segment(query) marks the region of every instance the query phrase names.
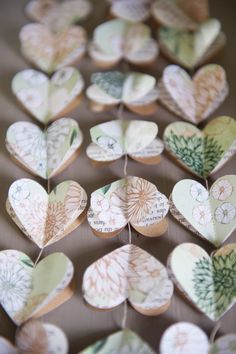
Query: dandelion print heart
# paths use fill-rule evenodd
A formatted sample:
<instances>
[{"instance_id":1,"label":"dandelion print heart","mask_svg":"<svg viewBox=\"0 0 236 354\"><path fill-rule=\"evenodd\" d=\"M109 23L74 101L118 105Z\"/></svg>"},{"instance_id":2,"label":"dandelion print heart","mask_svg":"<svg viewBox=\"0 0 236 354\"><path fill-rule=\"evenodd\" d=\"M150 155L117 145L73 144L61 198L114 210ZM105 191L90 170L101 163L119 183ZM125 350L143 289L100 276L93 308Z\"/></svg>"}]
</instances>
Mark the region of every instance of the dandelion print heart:
<instances>
[{"instance_id":1,"label":"dandelion print heart","mask_svg":"<svg viewBox=\"0 0 236 354\"><path fill-rule=\"evenodd\" d=\"M11 319L18 325L33 317L37 317L55 308L70 298L73 292L69 288L74 272L73 266L70 260L62 253L54 253L46 257L35 266L29 257L23 253L15 250L0 251L0 302L2 306Z\"/></svg>"},{"instance_id":2,"label":"dandelion print heart","mask_svg":"<svg viewBox=\"0 0 236 354\"><path fill-rule=\"evenodd\" d=\"M224 116L213 119L209 122L202 131L190 123L180 122L170 123L165 130L163 138L166 148L171 155L178 160L179 163L194 174L204 179L217 171L233 156L236 151L236 122L233 118Z\"/></svg>"},{"instance_id":3,"label":"dandelion print heart","mask_svg":"<svg viewBox=\"0 0 236 354\"><path fill-rule=\"evenodd\" d=\"M229 244L217 250L211 257L198 245L190 243L183 243L175 248L168 258L168 266L171 273L172 279L181 292L202 312L212 320L217 321L235 304L236 300L235 277L236 279L236 244Z\"/></svg>"}]
</instances>

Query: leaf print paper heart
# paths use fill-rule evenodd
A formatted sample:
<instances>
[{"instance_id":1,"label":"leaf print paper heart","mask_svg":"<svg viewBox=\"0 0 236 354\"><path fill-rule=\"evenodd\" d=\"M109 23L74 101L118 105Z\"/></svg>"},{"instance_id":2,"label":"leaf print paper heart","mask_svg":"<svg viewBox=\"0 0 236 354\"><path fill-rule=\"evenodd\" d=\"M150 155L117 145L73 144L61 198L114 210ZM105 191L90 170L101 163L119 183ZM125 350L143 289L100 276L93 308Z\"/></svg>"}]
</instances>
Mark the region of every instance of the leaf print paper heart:
<instances>
[{"instance_id":1,"label":"leaf print paper heart","mask_svg":"<svg viewBox=\"0 0 236 354\"><path fill-rule=\"evenodd\" d=\"M104 23L98 26L94 31L93 40L89 47L89 54L98 66L106 68L114 66L123 59L136 65L148 65L153 62L158 54L158 49L157 42L151 38L151 31L149 27L141 23L133 24L130 22L119 19L115 19Z\"/></svg>"},{"instance_id":2,"label":"leaf print paper heart","mask_svg":"<svg viewBox=\"0 0 236 354\"><path fill-rule=\"evenodd\" d=\"M87 201L87 196L85 191L77 182L71 181L65 181L56 186L49 195L39 183L29 179L20 179L12 183L9 189L6 207L9 214L13 220L26 236L36 243L38 247L43 248L58 241L71 232L83 222L85 216L85 212Z\"/></svg>"},{"instance_id":3,"label":"leaf print paper heart","mask_svg":"<svg viewBox=\"0 0 236 354\"><path fill-rule=\"evenodd\" d=\"M171 212L174 217L186 227L201 237L211 242L214 246L219 247L232 233L236 227L236 175L228 175L220 178L213 184L209 192L198 182L190 179L185 179L178 182L174 187L170 198Z\"/></svg>"},{"instance_id":4,"label":"leaf print paper heart","mask_svg":"<svg viewBox=\"0 0 236 354\"><path fill-rule=\"evenodd\" d=\"M62 118L51 124L48 129L43 131L35 124L28 122L17 122L13 124L8 128L6 138L6 148L15 160L28 171L45 179L49 179L55 176L66 168L79 154L79 149L83 140L83 136L78 124L74 119L68 118Z\"/></svg>"},{"instance_id":5,"label":"leaf print paper heart","mask_svg":"<svg viewBox=\"0 0 236 354\"><path fill-rule=\"evenodd\" d=\"M93 161L100 163L107 163L112 162L126 155L139 162L149 164L154 164L160 162L160 155L164 148L163 143L158 139L156 137L158 130L157 125L153 122L137 120L127 121L114 120L97 125L90 129L90 133L92 142L88 147L86 151L89 158Z\"/></svg>"},{"instance_id":6,"label":"leaf print paper heart","mask_svg":"<svg viewBox=\"0 0 236 354\"><path fill-rule=\"evenodd\" d=\"M62 253L54 253L46 257L35 266L29 257L23 253L15 250L6 250L0 252L0 303L11 319L18 325L33 317L39 317L57 307L66 301L72 296L73 292L70 286L73 276L74 271L72 262Z\"/></svg>"},{"instance_id":7,"label":"leaf print paper heart","mask_svg":"<svg viewBox=\"0 0 236 354\"><path fill-rule=\"evenodd\" d=\"M212 320L217 321L233 306L236 300L236 290L235 286L236 268L236 244L229 244L216 251L211 257L198 245L190 243L183 243L175 248L171 254L168 261L168 265L172 274L172 278L178 288L195 306Z\"/></svg>"},{"instance_id":8,"label":"leaf print paper heart","mask_svg":"<svg viewBox=\"0 0 236 354\"><path fill-rule=\"evenodd\" d=\"M65 66L76 64L83 56L85 54L87 41L86 34L83 28L78 26L71 26L66 30L59 34L54 34L45 26L41 24L33 23L25 25L21 30L20 33L21 51L25 58L36 67L49 74Z\"/></svg>"},{"instance_id":9,"label":"leaf print paper heart","mask_svg":"<svg viewBox=\"0 0 236 354\"><path fill-rule=\"evenodd\" d=\"M158 315L164 312L168 309L173 292L173 285L171 281L168 277L166 268L157 260L147 252L136 246L129 244L119 248L100 259L87 268L84 274L83 281L83 294L85 299L91 306L100 310L107 310L112 309L124 302L127 298L134 309L139 312L146 315Z\"/></svg>"},{"instance_id":10,"label":"leaf print paper heart","mask_svg":"<svg viewBox=\"0 0 236 354\"><path fill-rule=\"evenodd\" d=\"M169 208L168 200L165 195L159 192L155 185L142 178L130 176L116 181L97 190L91 194L90 208L87 215L89 223L95 235L99 237L109 238L118 235L124 229L127 224L131 225L137 232L143 235L151 237L159 236L166 232L168 224L166 218Z\"/></svg>"},{"instance_id":11,"label":"leaf print paper heart","mask_svg":"<svg viewBox=\"0 0 236 354\"><path fill-rule=\"evenodd\" d=\"M111 5L110 10L110 14L115 17L120 18L124 20L129 21L133 23L142 22L146 20L150 15L150 7L153 0L108 0L108 1Z\"/></svg>"},{"instance_id":12,"label":"leaf print paper heart","mask_svg":"<svg viewBox=\"0 0 236 354\"><path fill-rule=\"evenodd\" d=\"M149 354L153 354L155 353L151 347L139 337L136 333L128 329L124 329L124 330L113 333L105 338L101 339L90 346L81 351L79 354L106 354L110 353L117 354L133 354L138 353Z\"/></svg>"},{"instance_id":13,"label":"leaf print paper heart","mask_svg":"<svg viewBox=\"0 0 236 354\"><path fill-rule=\"evenodd\" d=\"M180 164L192 173L200 177L205 179L218 170L233 156L236 150L236 123L234 119L226 116L222 116L214 119L209 122L202 131L190 123L180 122L170 123L165 130L163 138L166 148L170 154L180 162Z\"/></svg>"},{"instance_id":14,"label":"leaf print paper heart","mask_svg":"<svg viewBox=\"0 0 236 354\"><path fill-rule=\"evenodd\" d=\"M198 124L205 119L217 109L224 100L227 95L229 90L228 87L225 70L220 66L215 64L211 64L203 67L196 72L192 79L185 70L175 65L169 65L164 69L162 79L158 82L160 101L171 111L182 118L195 124Z\"/></svg>"}]
</instances>

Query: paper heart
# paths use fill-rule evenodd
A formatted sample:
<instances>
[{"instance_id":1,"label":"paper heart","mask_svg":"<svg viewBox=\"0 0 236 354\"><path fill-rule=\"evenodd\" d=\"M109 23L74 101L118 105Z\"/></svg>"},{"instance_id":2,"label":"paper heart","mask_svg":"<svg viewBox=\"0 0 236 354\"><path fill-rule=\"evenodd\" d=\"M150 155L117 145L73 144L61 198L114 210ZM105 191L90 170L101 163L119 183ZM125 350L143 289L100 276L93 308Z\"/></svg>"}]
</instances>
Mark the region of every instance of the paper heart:
<instances>
[{"instance_id":1,"label":"paper heart","mask_svg":"<svg viewBox=\"0 0 236 354\"><path fill-rule=\"evenodd\" d=\"M29 257L23 253L15 250L6 250L0 252L0 302L2 306L11 319L18 325L33 317L39 317L57 307L66 301L72 296L73 292L70 286L74 271L72 262L62 253L53 253L43 259L35 266Z\"/></svg>"},{"instance_id":2,"label":"paper heart","mask_svg":"<svg viewBox=\"0 0 236 354\"><path fill-rule=\"evenodd\" d=\"M169 124L165 130L163 138L166 148L173 157L177 159L180 163L192 173L202 178L206 178L221 168L232 156L236 150L236 123L234 119L226 116L222 116L212 120L207 124L203 130L200 130L192 124L184 122L177 122Z\"/></svg>"},{"instance_id":3,"label":"paper heart","mask_svg":"<svg viewBox=\"0 0 236 354\"><path fill-rule=\"evenodd\" d=\"M38 354L68 354L68 342L67 338L62 330L58 327L54 325L47 323L43 323L39 321L34 320L30 320L23 325L17 330L16 335L16 346L13 346L9 341L2 337L0 337L0 350L1 354L37 353Z\"/></svg>"},{"instance_id":4,"label":"paper heart","mask_svg":"<svg viewBox=\"0 0 236 354\"><path fill-rule=\"evenodd\" d=\"M192 243L183 243L175 248L169 257L168 264L172 277L172 279L181 292L201 311L213 321L218 321L234 304L236 300L235 282L236 272L236 244L229 244L219 249L210 257L207 252L197 245Z\"/></svg>"},{"instance_id":5,"label":"paper heart","mask_svg":"<svg viewBox=\"0 0 236 354\"><path fill-rule=\"evenodd\" d=\"M115 19L104 23L98 26L94 31L93 40L89 48L89 53L93 60L101 67L110 67L115 65L122 59L137 65L147 65L153 62L158 54L158 46L156 41L151 38L151 31L149 27L141 23L133 24L127 21L119 19Z\"/></svg>"},{"instance_id":6,"label":"paper heart","mask_svg":"<svg viewBox=\"0 0 236 354\"><path fill-rule=\"evenodd\" d=\"M51 78L49 78L41 72L30 69L19 72L15 75L12 81L12 90L18 100L27 111L35 118L42 123L46 124L64 115L72 110L79 104L84 84L83 78L78 70L71 67L59 69Z\"/></svg>"},{"instance_id":7,"label":"paper heart","mask_svg":"<svg viewBox=\"0 0 236 354\"><path fill-rule=\"evenodd\" d=\"M138 22L142 22L146 20L150 15L150 7L153 0L109 0L107 1L111 4L110 11L111 15L122 19L128 21L135 23Z\"/></svg>"},{"instance_id":8,"label":"paper heart","mask_svg":"<svg viewBox=\"0 0 236 354\"><path fill-rule=\"evenodd\" d=\"M227 334L229 335L225 335L219 338L214 342L212 346L212 350L210 354L235 354L236 352L236 335L234 334Z\"/></svg>"},{"instance_id":9,"label":"paper heart","mask_svg":"<svg viewBox=\"0 0 236 354\"><path fill-rule=\"evenodd\" d=\"M117 249L103 257L88 267L83 276L83 295L88 304L100 310L106 310L111 309L121 304L127 299L134 309L139 312L146 315L158 315L166 311L169 307L173 291L173 285L168 276L166 268L156 259L148 253L140 248L131 244L128 244Z\"/></svg>"},{"instance_id":10,"label":"paper heart","mask_svg":"<svg viewBox=\"0 0 236 354\"><path fill-rule=\"evenodd\" d=\"M185 179L178 182L174 187L170 198L171 200L171 212L174 217L186 227L201 237L202 237L212 243L215 247L219 247L232 233L236 227L236 175L228 175L220 178L213 184L209 192L198 182L190 179Z\"/></svg>"},{"instance_id":11,"label":"paper heart","mask_svg":"<svg viewBox=\"0 0 236 354\"><path fill-rule=\"evenodd\" d=\"M21 51L25 58L31 63L43 71L51 73L65 66L72 65L79 61L85 53L86 49L86 42L87 40L85 31L82 27L76 26L71 26L66 30L59 34L53 34L45 25L34 23L25 25L21 30L20 33Z\"/></svg>"},{"instance_id":12,"label":"paper heart","mask_svg":"<svg viewBox=\"0 0 236 354\"><path fill-rule=\"evenodd\" d=\"M197 66L201 65L209 60L225 45L225 38L221 31L221 26L219 21L215 19L209 19L198 26L198 29L194 32L185 31L167 27L161 27L158 32L159 42L160 48L165 55L171 60L184 67L191 69Z\"/></svg>"},{"instance_id":13,"label":"paper heart","mask_svg":"<svg viewBox=\"0 0 236 354\"><path fill-rule=\"evenodd\" d=\"M10 187L8 193L7 206L7 211L13 220L26 236L36 243L38 247L43 248L60 240L79 226L84 219L87 200L87 196L85 191L77 182L71 181L65 181L56 186L49 195L39 183L29 179L24 178L15 181Z\"/></svg>"},{"instance_id":14,"label":"paper heart","mask_svg":"<svg viewBox=\"0 0 236 354\"><path fill-rule=\"evenodd\" d=\"M120 331L113 333L105 338L96 342L83 350L78 354L106 354L110 353L117 354L121 353L126 354L133 354L138 353L149 354L153 354L155 353L152 348L135 333L129 329L125 329Z\"/></svg>"},{"instance_id":15,"label":"paper heart","mask_svg":"<svg viewBox=\"0 0 236 354\"><path fill-rule=\"evenodd\" d=\"M64 1L60 3L55 0L31 0L26 6L25 11L27 16L34 21L39 22L49 27L51 31L58 33L63 31L68 28L73 24L78 22L87 17L91 10L91 2L84 0L76 0Z\"/></svg>"},{"instance_id":16,"label":"paper heart","mask_svg":"<svg viewBox=\"0 0 236 354\"><path fill-rule=\"evenodd\" d=\"M153 237L159 236L166 232L168 224L166 218L169 208L168 200L165 195L159 192L155 185L142 178L130 176L125 178L118 180L99 189L91 194L90 208L87 215L89 223L95 235L99 237L109 238L117 235L129 224L139 233L146 236Z\"/></svg>"},{"instance_id":17,"label":"paper heart","mask_svg":"<svg viewBox=\"0 0 236 354\"><path fill-rule=\"evenodd\" d=\"M215 64L211 64L203 67L196 72L192 79L185 70L175 65L170 65L165 68L162 78L158 84L160 101L171 111L182 118L195 124L198 124L205 119L217 109L227 96L229 91L225 71L221 66Z\"/></svg>"},{"instance_id":18,"label":"paper heart","mask_svg":"<svg viewBox=\"0 0 236 354\"><path fill-rule=\"evenodd\" d=\"M45 179L50 179L62 171L78 156L80 147L83 140L83 136L78 124L74 119L68 118L61 118L50 125L48 129L43 131L35 124L28 122L17 122L13 124L8 128L6 138L6 146L9 152L16 161L30 172L39 176Z\"/></svg>"},{"instance_id":19,"label":"paper heart","mask_svg":"<svg viewBox=\"0 0 236 354\"><path fill-rule=\"evenodd\" d=\"M94 110L103 110L122 103L129 109L134 112L142 115L151 114L156 111L156 106L155 102L159 96L156 86L156 80L153 76L141 73L133 72L125 74L117 71L109 72L100 72L92 74L91 79L92 85L88 87L86 92L87 96L95 105Z\"/></svg>"},{"instance_id":20,"label":"paper heart","mask_svg":"<svg viewBox=\"0 0 236 354\"><path fill-rule=\"evenodd\" d=\"M164 148L163 143L158 139L156 137L158 130L157 125L153 122L137 120L127 121L114 120L97 125L90 129L90 133L92 142L86 150L88 157L94 161L106 163L112 162L126 155L137 161L142 163L153 164L160 162L160 155Z\"/></svg>"}]
</instances>

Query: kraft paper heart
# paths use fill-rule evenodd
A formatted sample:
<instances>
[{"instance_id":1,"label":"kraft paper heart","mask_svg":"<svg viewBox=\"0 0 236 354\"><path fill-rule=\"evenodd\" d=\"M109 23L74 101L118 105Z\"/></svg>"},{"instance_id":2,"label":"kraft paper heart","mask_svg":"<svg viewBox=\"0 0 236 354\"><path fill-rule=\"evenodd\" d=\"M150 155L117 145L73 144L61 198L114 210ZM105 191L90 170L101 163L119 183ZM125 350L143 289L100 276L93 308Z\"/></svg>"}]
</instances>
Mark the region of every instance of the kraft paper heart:
<instances>
[{"instance_id":1,"label":"kraft paper heart","mask_svg":"<svg viewBox=\"0 0 236 354\"><path fill-rule=\"evenodd\" d=\"M70 287L74 271L72 262L62 253L53 253L43 259L35 266L31 259L23 253L15 250L6 250L0 252L0 303L8 315L18 326L30 318L39 317L57 307L69 299L73 295L73 291Z\"/></svg>"},{"instance_id":2,"label":"kraft paper heart","mask_svg":"<svg viewBox=\"0 0 236 354\"><path fill-rule=\"evenodd\" d=\"M56 33L62 32L68 28L72 25L82 20L87 17L91 10L91 2L84 0L74 0L59 2L55 0L31 0L26 6L25 10L26 14L30 19L34 21L39 22L45 25L52 31Z\"/></svg>"},{"instance_id":3,"label":"kraft paper heart","mask_svg":"<svg viewBox=\"0 0 236 354\"><path fill-rule=\"evenodd\" d=\"M161 339L160 346L160 354L195 354L199 353L204 354L236 354L236 334L231 334L222 336L212 343L209 341L207 336L203 330L194 324L186 322L179 322L169 327L164 333Z\"/></svg>"},{"instance_id":4,"label":"kraft paper heart","mask_svg":"<svg viewBox=\"0 0 236 354\"><path fill-rule=\"evenodd\" d=\"M128 329L126 329L113 333L105 338L102 339L96 342L92 345L83 350L78 354L106 354L110 353L117 354L121 353L126 354L135 354L139 353L146 354L155 354L154 350L141 338L137 334L132 331Z\"/></svg>"},{"instance_id":5,"label":"kraft paper heart","mask_svg":"<svg viewBox=\"0 0 236 354\"><path fill-rule=\"evenodd\" d=\"M199 182L189 179L185 179L178 182L174 187L170 198L171 202L171 206L170 210L173 216L186 227L199 236L212 243L215 247L219 247L222 243L226 241L236 228L236 175L229 175L219 178L212 186L209 192Z\"/></svg>"},{"instance_id":6,"label":"kraft paper heart","mask_svg":"<svg viewBox=\"0 0 236 354\"><path fill-rule=\"evenodd\" d=\"M219 21L215 19L210 19L200 24L195 32L191 32L168 27L161 27L158 32L158 35L160 48L164 55L168 57L172 61L180 65L189 69L202 65L208 61L220 50L221 50L225 43L225 37L221 30L221 26Z\"/></svg>"},{"instance_id":7,"label":"kraft paper heart","mask_svg":"<svg viewBox=\"0 0 236 354\"><path fill-rule=\"evenodd\" d=\"M198 124L205 119L217 109L224 100L228 94L229 90L226 78L225 70L220 66L215 64L211 64L203 67L196 72L192 79L185 70L175 65L168 65L163 72L162 79L158 82L160 101L171 111L182 118L195 124Z\"/></svg>"},{"instance_id":8,"label":"kraft paper heart","mask_svg":"<svg viewBox=\"0 0 236 354\"><path fill-rule=\"evenodd\" d=\"M46 323L41 322L36 320L30 320L17 329L15 341L16 342L15 346L3 337L0 337L0 350L1 354L28 354L32 353L43 354L68 354L68 341L66 336L62 330L58 327L52 324Z\"/></svg>"},{"instance_id":9,"label":"kraft paper heart","mask_svg":"<svg viewBox=\"0 0 236 354\"><path fill-rule=\"evenodd\" d=\"M126 155L139 162L149 164L154 164L160 162L160 155L164 148L163 143L158 139L156 137L158 130L158 126L153 122L138 120L126 121L115 120L97 125L90 129L90 133L92 142L88 147L86 152L90 159L99 163L110 163Z\"/></svg>"},{"instance_id":10,"label":"kraft paper heart","mask_svg":"<svg viewBox=\"0 0 236 354\"><path fill-rule=\"evenodd\" d=\"M168 265L171 273L172 279L181 292L201 311L213 321L218 321L234 304L236 300L235 282L236 274L236 244L229 244L219 249L210 257L207 252L197 245L192 243L183 243L175 248L171 254L168 261Z\"/></svg>"},{"instance_id":11,"label":"kraft paper heart","mask_svg":"<svg viewBox=\"0 0 236 354\"><path fill-rule=\"evenodd\" d=\"M192 173L202 178L206 178L218 170L232 157L236 150L236 121L232 118L226 116L222 116L212 120L207 124L203 130L200 130L192 124L183 122L177 122L169 124L165 130L163 138L166 148L172 156L178 160L183 167L187 168Z\"/></svg>"},{"instance_id":12,"label":"kraft paper heart","mask_svg":"<svg viewBox=\"0 0 236 354\"><path fill-rule=\"evenodd\" d=\"M140 65L149 65L154 61L158 54L158 46L156 41L151 36L151 31L149 27L141 23L133 24L131 22L119 19L115 19L104 23L98 26L94 31L92 42L89 47L89 53L91 57L96 63L98 66L106 68L114 66L123 59L133 64Z\"/></svg>"},{"instance_id":13,"label":"kraft paper heart","mask_svg":"<svg viewBox=\"0 0 236 354\"><path fill-rule=\"evenodd\" d=\"M17 99L20 103L27 111L29 113L40 122L44 124L47 124L52 121L63 116L72 110L79 104L84 86L84 82L80 73L77 69L70 67L59 69L51 78L49 78L41 72L30 69L19 72L15 75L12 81L12 90Z\"/></svg>"},{"instance_id":14,"label":"kraft paper heart","mask_svg":"<svg viewBox=\"0 0 236 354\"><path fill-rule=\"evenodd\" d=\"M112 71L110 72L100 72L92 74L91 79L92 85L88 87L86 92L87 96L92 102L92 109L98 111L102 111L106 109L109 109L119 104L124 104L127 108L136 113L144 115L153 114L156 110L157 107L155 102L159 95L156 86L156 80L153 76L136 72L131 72L126 74L116 71Z\"/></svg>"},{"instance_id":15,"label":"kraft paper heart","mask_svg":"<svg viewBox=\"0 0 236 354\"><path fill-rule=\"evenodd\" d=\"M107 310L112 309L124 302L127 299L134 309L140 313L153 316L158 315L166 311L169 307L173 291L173 285L168 276L166 268L156 259L148 253L140 248L131 244L129 244L119 248L103 257L87 268L83 278L83 294L85 299L89 305L100 310Z\"/></svg>"},{"instance_id":16,"label":"kraft paper heart","mask_svg":"<svg viewBox=\"0 0 236 354\"><path fill-rule=\"evenodd\" d=\"M71 181L64 181L55 187L49 195L40 184L30 179L23 178L15 181L10 187L8 193L8 197L6 205L8 212L12 219L27 237L37 244L38 247L43 248L58 241L71 232L83 222L85 216L85 212L87 201L87 196L85 191L77 182Z\"/></svg>"},{"instance_id":17,"label":"kraft paper heart","mask_svg":"<svg viewBox=\"0 0 236 354\"><path fill-rule=\"evenodd\" d=\"M17 122L13 124L8 128L6 138L6 146L9 152L18 163L28 171L45 179L49 179L55 176L66 168L79 154L79 149L83 140L83 135L78 124L74 119L68 118L61 118L50 125L48 129L43 131L35 124L28 122Z\"/></svg>"},{"instance_id":18,"label":"kraft paper heart","mask_svg":"<svg viewBox=\"0 0 236 354\"><path fill-rule=\"evenodd\" d=\"M27 60L35 66L44 71L50 74L55 71L65 66L76 64L82 58L85 53L87 40L85 31L82 27L76 26L72 26L59 34L54 34L44 25L36 23L31 23L26 25L21 29L20 34L21 49L22 53Z\"/></svg>"},{"instance_id":19,"label":"kraft paper heart","mask_svg":"<svg viewBox=\"0 0 236 354\"><path fill-rule=\"evenodd\" d=\"M87 215L89 223L95 235L104 238L108 238L116 236L124 229L127 224L131 225L137 232L143 235L151 237L159 236L166 232L168 225L166 218L169 208L168 200L164 194L160 193L155 185L142 178L130 176L125 178L118 180L99 189L91 194L90 208Z\"/></svg>"},{"instance_id":20,"label":"kraft paper heart","mask_svg":"<svg viewBox=\"0 0 236 354\"><path fill-rule=\"evenodd\" d=\"M153 1L154 0L107 0L110 5L111 5L110 10L111 15L115 17L120 18L124 20L129 21L133 23L142 22L146 20L147 20L150 15L150 7Z\"/></svg>"}]
</instances>

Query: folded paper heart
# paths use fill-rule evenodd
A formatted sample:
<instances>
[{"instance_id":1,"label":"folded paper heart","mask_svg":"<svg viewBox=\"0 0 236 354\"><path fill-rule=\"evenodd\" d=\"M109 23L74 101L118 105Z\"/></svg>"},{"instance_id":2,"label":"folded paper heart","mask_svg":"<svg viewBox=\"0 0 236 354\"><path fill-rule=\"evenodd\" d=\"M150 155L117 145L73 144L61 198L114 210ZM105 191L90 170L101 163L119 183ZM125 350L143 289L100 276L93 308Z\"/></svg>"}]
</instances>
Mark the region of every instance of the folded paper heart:
<instances>
[{"instance_id":1,"label":"folded paper heart","mask_svg":"<svg viewBox=\"0 0 236 354\"><path fill-rule=\"evenodd\" d=\"M66 30L58 34L54 34L44 25L37 23L31 23L25 25L20 32L21 51L25 58L36 67L50 74L55 71L65 66L76 64L81 59L85 53L87 40L85 31L82 27L76 26L71 26Z\"/></svg>"},{"instance_id":2,"label":"folded paper heart","mask_svg":"<svg viewBox=\"0 0 236 354\"><path fill-rule=\"evenodd\" d=\"M169 307L173 291L173 285L171 281L168 277L166 268L156 259L148 253L140 248L131 244L129 244L119 248L103 257L88 267L84 274L83 281L83 294L86 301L91 306L100 310L107 310L112 309L119 305L128 299L129 302L135 310L142 314L151 316L158 315L166 311Z\"/></svg>"},{"instance_id":3,"label":"folded paper heart","mask_svg":"<svg viewBox=\"0 0 236 354\"><path fill-rule=\"evenodd\" d=\"M95 235L104 238L108 238L116 236L124 229L127 224L132 226L139 234L151 237L159 236L166 232L168 225L166 218L169 208L168 200L165 195L159 192L155 185L142 178L130 176L123 179L118 180L99 189L91 194L90 208L88 212L88 221Z\"/></svg>"},{"instance_id":4,"label":"folded paper heart","mask_svg":"<svg viewBox=\"0 0 236 354\"><path fill-rule=\"evenodd\" d=\"M33 353L42 354L68 354L68 347L69 347L67 338L63 331L58 327L54 325L48 323L44 323L36 320L30 320L17 329L15 341L16 342L15 346L3 337L0 337L0 350L1 354L20 354L18 353L27 354Z\"/></svg>"},{"instance_id":5,"label":"folded paper heart","mask_svg":"<svg viewBox=\"0 0 236 354\"><path fill-rule=\"evenodd\" d=\"M160 346L160 354L179 354L183 353L190 354L195 354L199 353L204 354L235 354L236 350L236 334L230 334L220 337L212 343L210 343L207 336L203 330L194 324L186 322L179 322L169 327L164 333L161 339Z\"/></svg>"},{"instance_id":6,"label":"folded paper heart","mask_svg":"<svg viewBox=\"0 0 236 354\"><path fill-rule=\"evenodd\" d=\"M210 257L207 252L197 245L192 243L183 243L176 247L169 257L168 262L168 266L170 270L171 278L179 289L196 307L213 321L217 321L233 306L236 301L235 283L236 271L235 261L236 257L236 244L229 244L219 249Z\"/></svg>"},{"instance_id":7,"label":"folded paper heart","mask_svg":"<svg viewBox=\"0 0 236 354\"><path fill-rule=\"evenodd\" d=\"M236 228L236 175L228 175L220 178L213 184L209 192L198 182L190 179L185 179L178 182L174 187L170 198L171 212L174 217L186 227L199 236L207 240L217 247L227 240L228 238Z\"/></svg>"},{"instance_id":8,"label":"folded paper heart","mask_svg":"<svg viewBox=\"0 0 236 354\"><path fill-rule=\"evenodd\" d=\"M87 17L91 10L91 3L86 0L74 0L59 2L55 0L31 0L26 6L25 10L26 14L30 19L34 21L39 22L45 25L52 31L58 33L68 29L71 25L76 23L82 20Z\"/></svg>"},{"instance_id":9,"label":"folded paper heart","mask_svg":"<svg viewBox=\"0 0 236 354\"><path fill-rule=\"evenodd\" d=\"M221 26L219 21L215 19L209 19L200 24L195 32L186 31L168 27L161 27L158 32L158 35L160 48L164 55L174 62L189 69L192 69L209 61L217 52L221 50L224 45L226 40L224 35L221 31Z\"/></svg>"},{"instance_id":10,"label":"folded paper heart","mask_svg":"<svg viewBox=\"0 0 236 354\"><path fill-rule=\"evenodd\" d=\"M24 108L29 113L41 123L46 124L58 118L63 116L75 108L79 104L84 84L83 78L78 70L71 67L59 69L51 78L49 78L41 72L29 69L18 72L14 77L12 81L12 90L17 99Z\"/></svg>"},{"instance_id":11,"label":"folded paper heart","mask_svg":"<svg viewBox=\"0 0 236 354\"><path fill-rule=\"evenodd\" d=\"M66 168L79 154L79 149L83 140L83 135L78 124L74 119L68 118L61 118L50 125L47 130L42 131L37 125L29 122L17 122L13 124L8 128L6 138L6 146L8 151L17 162L28 171L45 179L49 179L55 176Z\"/></svg>"},{"instance_id":12,"label":"folded paper heart","mask_svg":"<svg viewBox=\"0 0 236 354\"><path fill-rule=\"evenodd\" d=\"M104 23L98 26L94 31L92 42L89 47L89 54L98 66L106 68L114 66L123 59L133 64L140 65L149 65L154 61L158 54L159 49L156 41L151 38L151 31L149 27L141 23L133 24L131 22L119 19L115 19Z\"/></svg>"},{"instance_id":13,"label":"folded paper heart","mask_svg":"<svg viewBox=\"0 0 236 354\"><path fill-rule=\"evenodd\" d=\"M150 7L153 0L107 0L110 5L111 5L110 10L110 14L115 17L120 18L124 20L129 21L133 23L142 22L146 20L150 15Z\"/></svg>"},{"instance_id":14,"label":"folded paper heart","mask_svg":"<svg viewBox=\"0 0 236 354\"><path fill-rule=\"evenodd\" d=\"M205 179L218 170L231 158L236 151L236 123L234 119L226 116L222 116L212 120L207 124L203 130L200 130L192 124L184 122L177 122L169 124L165 130L163 138L166 148L171 155L178 160L179 163L192 173L200 177Z\"/></svg>"},{"instance_id":15,"label":"folded paper heart","mask_svg":"<svg viewBox=\"0 0 236 354\"><path fill-rule=\"evenodd\" d=\"M49 195L40 184L30 179L23 178L15 181L10 187L8 193L8 197L6 205L7 211L12 219L26 236L31 240L36 243L38 247L43 248L56 242L63 238L81 224L85 218L86 212L87 196L85 191L77 182L71 181L64 181L55 187Z\"/></svg>"},{"instance_id":16,"label":"folded paper heart","mask_svg":"<svg viewBox=\"0 0 236 354\"><path fill-rule=\"evenodd\" d=\"M127 328L123 330L119 331L112 334L103 339L96 342L92 345L79 352L79 354L106 354L110 353L117 354L134 354L138 353L147 354L155 354L154 350L135 333Z\"/></svg>"},{"instance_id":17,"label":"folded paper heart","mask_svg":"<svg viewBox=\"0 0 236 354\"><path fill-rule=\"evenodd\" d=\"M203 67L196 72L192 79L185 70L175 65L169 65L164 69L162 78L158 81L159 95L160 101L171 111L182 118L195 124L198 124L205 119L217 109L224 100L227 95L229 90L228 87L225 70L220 66L215 64L211 64Z\"/></svg>"},{"instance_id":18,"label":"folded paper heart","mask_svg":"<svg viewBox=\"0 0 236 354\"><path fill-rule=\"evenodd\" d=\"M91 101L93 110L100 111L111 108L119 104L122 104L132 111L136 113L144 115L153 114L156 110L157 107L155 102L158 97L158 92L156 86L156 80L153 76L141 73L133 72L125 74L117 71L110 72L100 72L92 74L91 79L92 85L88 87L86 92L87 96Z\"/></svg>"},{"instance_id":19,"label":"folded paper heart","mask_svg":"<svg viewBox=\"0 0 236 354\"><path fill-rule=\"evenodd\" d=\"M137 120L128 121L115 120L97 125L90 129L90 132L92 143L88 146L86 151L89 158L93 161L95 161L101 164L112 162L126 155L139 162L149 164L154 164L160 162L160 156L164 148L163 143L158 139L156 137L158 130L157 125L153 122Z\"/></svg>"},{"instance_id":20,"label":"folded paper heart","mask_svg":"<svg viewBox=\"0 0 236 354\"><path fill-rule=\"evenodd\" d=\"M0 273L0 303L10 318L18 325L23 323L30 318L35 318L41 316L57 307L66 301L70 299L73 294L73 290L71 287L71 283L74 271L72 262L62 253L53 253L43 259L35 266L29 257L23 253L15 250L6 250L0 252L0 260L1 264Z\"/></svg>"}]
</instances>

